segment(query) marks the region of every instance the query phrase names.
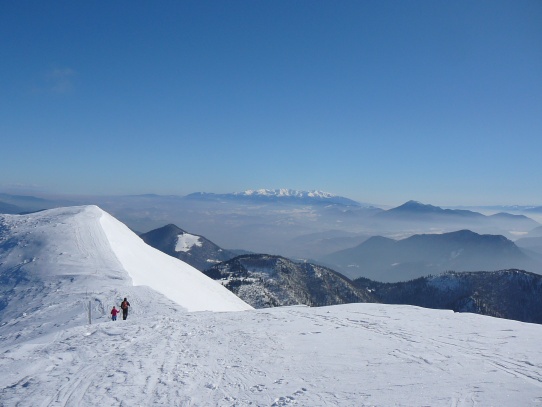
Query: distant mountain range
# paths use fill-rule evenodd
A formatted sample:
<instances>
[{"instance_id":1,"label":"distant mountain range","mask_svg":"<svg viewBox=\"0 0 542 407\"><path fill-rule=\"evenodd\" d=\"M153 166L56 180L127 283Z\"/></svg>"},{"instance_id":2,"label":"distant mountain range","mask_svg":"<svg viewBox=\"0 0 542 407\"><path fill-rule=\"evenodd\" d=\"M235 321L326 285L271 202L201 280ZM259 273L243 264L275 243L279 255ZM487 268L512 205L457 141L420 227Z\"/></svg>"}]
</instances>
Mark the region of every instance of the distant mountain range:
<instances>
[{"instance_id":1,"label":"distant mountain range","mask_svg":"<svg viewBox=\"0 0 542 407\"><path fill-rule=\"evenodd\" d=\"M449 229L451 227L456 230L463 229L475 229L483 230L487 232L504 234L511 231L528 231L541 225L532 219L524 215L518 215L501 212L496 214L487 216L480 213L468 210L458 209L445 209L435 206L414 201L409 201L404 204L397 207L374 214L373 218L381 223L384 227L390 224L394 227L398 227L400 224L404 228L416 228L423 224L430 225L435 228Z\"/></svg>"},{"instance_id":2,"label":"distant mountain range","mask_svg":"<svg viewBox=\"0 0 542 407\"><path fill-rule=\"evenodd\" d=\"M436 216L462 217L465 218L482 218L485 216L479 213L467 210L447 209L443 209L439 207L411 200L397 207L387 210L375 215L375 217L398 219L402 219L406 218L411 219L418 219L420 218L427 219L427 217Z\"/></svg>"},{"instance_id":3,"label":"distant mountain range","mask_svg":"<svg viewBox=\"0 0 542 407\"><path fill-rule=\"evenodd\" d=\"M524 238L518 239L515 243L518 247L522 249L526 254L542 263L542 237L528 237Z\"/></svg>"},{"instance_id":4,"label":"distant mountain range","mask_svg":"<svg viewBox=\"0 0 542 407\"><path fill-rule=\"evenodd\" d=\"M163 227L141 234L140 237L149 245L169 255L179 259L202 271L217 263L228 260L236 256L237 254L221 248L209 240L202 236L190 234L173 224L170 224Z\"/></svg>"},{"instance_id":5,"label":"distant mountain range","mask_svg":"<svg viewBox=\"0 0 542 407\"><path fill-rule=\"evenodd\" d=\"M473 209L486 211L509 212L529 212L529 211L533 212L542 211L542 206L524 205L489 205L491 206L481 205L483 206L469 207L462 206L458 208L467 209Z\"/></svg>"},{"instance_id":6,"label":"distant mountain range","mask_svg":"<svg viewBox=\"0 0 542 407\"><path fill-rule=\"evenodd\" d=\"M362 206L362 204L353 200L321 191L302 191L290 189L259 189L257 190L247 190L242 192L223 194L206 193L200 192L187 195L186 198L190 199L207 200L218 200L260 202L275 202L292 203L315 204L337 204L349 206Z\"/></svg>"},{"instance_id":7,"label":"distant mountain range","mask_svg":"<svg viewBox=\"0 0 542 407\"><path fill-rule=\"evenodd\" d=\"M455 232L440 234L428 234L416 235L400 240L395 240L383 237L372 237L356 247L336 252L322 257L319 261L351 278L365 277L376 281L389 282L404 281L431 274L437 274L448 270L463 271L496 270L511 268L518 268L542 272L541 263L527 255L511 241L503 236L495 235L481 235L468 230L463 230Z\"/></svg>"},{"instance_id":8,"label":"distant mountain range","mask_svg":"<svg viewBox=\"0 0 542 407\"><path fill-rule=\"evenodd\" d=\"M521 247L503 236L497 235L481 235L468 230L447 233L414 235L405 239L396 240L379 236L370 237L366 236L338 237L334 233L301 237L294 244L302 246L313 253L318 250L325 253L326 247L340 246L349 242L362 241L356 247L336 251L309 262L325 265L351 279L364 277L383 282L393 282L404 281L432 274L438 274L449 270L460 271L488 271L512 268L524 269L534 272L542 272L542 242L537 238L528 238L520 239ZM202 236L188 233L173 224L165 226L140 235L146 243L174 257L181 259L201 271L205 271L215 264L227 261L241 254L249 254L224 249Z\"/></svg>"},{"instance_id":9,"label":"distant mountain range","mask_svg":"<svg viewBox=\"0 0 542 407\"><path fill-rule=\"evenodd\" d=\"M3 202L0 201L0 213L7 214L16 214L24 211L24 209L16 205L11 204Z\"/></svg>"},{"instance_id":10,"label":"distant mountain range","mask_svg":"<svg viewBox=\"0 0 542 407\"><path fill-rule=\"evenodd\" d=\"M539 226L533 229L528 233L527 237L542 237L542 226Z\"/></svg>"},{"instance_id":11,"label":"distant mountain range","mask_svg":"<svg viewBox=\"0 0 542 407\"><path fill-rule=\"evenodd\" d=\"M449 272L434 276L427 276L406 282L388 283L379 283L366 279L360 279L353 281L357 287L371 292L379 302L390 304L405 304L438 309L451 309L457 312L466 312L541 324L542 320L542 275L514 269L491 272Z\"/></svg>"},{"instance_id":12,"label":"distant mountain range","mask_svg":"<svg viewBox=\"0 0 542 407\"><path fill-rule=\"evenodd\" d=\"M283 257L264 254L246 254L235 257L235 253L222 249L202 236L189 234L176 226L171 224L141 235L142 239L150 245L195 267L230 290L244 301L256 308L296 305L321 306L357 302L379 302L393 304L406 304L441 309L451 309L457 312L467 312L542 324L542 275L514 269L497 271L457 272L453 271L441 273L449 268L435 268L433 272L421 266L415 270L424 270L427 274L411 281L405 274L400 275L406 281L387 283L361 278L352 281L330 268L308 262L296 262ZM399 241L380 237L372 237L362 244L369 254L389 260L398 255L413 258L412 264L423 264L430 256L435 263L440 259L446 259L450 268L454 259L464 256L463 262L475 261L482 255L492 257L496 264L506 264L503 258L525 260L526 256L512 242L501 236L482 236L469 231L461 231L442 235L420 235Z\"/></svg>"},{"instance_id":13,"label":"distant mountain range","mask_svg":"<svg viewBox=\"0 0 542 407\"><path fill-rule=\"evenodd\" d=\"M242 249L249 252L280 255L290 258L311 261L341 250L351 249L372 236L384 236L395 240L418 234L451 232L459 230L471 230L480 234L502 235L513 241L521 237L537 237L535 233L540 224L525 216L505 213L488 216L466 209L445 209L412 201L388 210L356 202L350 199L319 191L301 191L290 189L261 189L227 194L213 194L199 193L183 196L146 194L142 195L77 197L53 197L45 199L29 196L0 194L0 203L5 203L4 212L15 213L30 212L54 207L96 204L116 217L135 231L145 232L170 224L177 224L208 238L221 247L229 249Z\"/></svg>"},{"instance_id":14,"label":"distant mountain range","mask_svg":"<svg viewBox=\"0 0 542 407\"><path fill-rule=\"evenodd\" d=\"M50 209L58 207L73 206L77 204L76 200L61 199L63 198L55 199L48 199L27 195L19 195L4 193L0 193L0 213L11 214L16 214L34 212L46 209Z\"/></svg>"}]
</instances>

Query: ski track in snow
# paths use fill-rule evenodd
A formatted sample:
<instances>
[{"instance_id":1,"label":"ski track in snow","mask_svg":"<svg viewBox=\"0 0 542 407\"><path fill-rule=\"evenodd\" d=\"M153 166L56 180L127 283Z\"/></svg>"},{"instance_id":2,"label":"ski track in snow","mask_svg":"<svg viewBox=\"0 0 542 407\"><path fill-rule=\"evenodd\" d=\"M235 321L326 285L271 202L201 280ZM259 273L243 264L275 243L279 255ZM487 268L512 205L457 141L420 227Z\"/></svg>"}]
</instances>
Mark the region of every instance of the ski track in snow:
<instances>
[{"instance_id":1,"label":"ski track in snow","mask_svg":"<svg viewBox=\"0 0 542 407\"><path fill-rule=\"evenodd\" d=\"M63 331L42 344L25 344L13 352L0 348L3 358L0 366L4 372L0 388L2 406L252 406L315 406L424 405L437 406L542 405L542 358L540 353L523 353L537 347L526 346L537 338L521 336L505 321L503 330L495 329L495 319L485 318L492 323L486 330L475 329L480 320L467 315L456 315L465 321L450 330L448 313L416 309L421 314L418 329L405 319L413 312L401 312L404 308L364 304L319 308L291 307L232 313L169 313L155 317L133 317L127 321L104 322ZM542 332L538 325L526 325L537 333ZM423 334L434 328L434 335Z\"/></svg>"}]
</instances>

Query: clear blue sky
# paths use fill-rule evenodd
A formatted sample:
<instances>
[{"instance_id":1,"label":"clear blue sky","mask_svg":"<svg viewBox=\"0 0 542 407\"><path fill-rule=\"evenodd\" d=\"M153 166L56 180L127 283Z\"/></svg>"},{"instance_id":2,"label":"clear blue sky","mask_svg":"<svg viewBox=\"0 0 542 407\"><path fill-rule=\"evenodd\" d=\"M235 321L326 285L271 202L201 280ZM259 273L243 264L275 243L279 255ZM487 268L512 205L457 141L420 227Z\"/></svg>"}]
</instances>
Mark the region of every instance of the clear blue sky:
<instances>
[{"instance_id":1,"label":"clear blue sky","mask_svg":"<svg viewBox=\"0 0 542 407\"><path fill-rule=\"evenodd\" d=\"M0 1L0 190L88 194L231 192L254 188L318 189L376 204L399 204L410 199L438 205L483 204L542 204L542 1L322 1L316 0L284 1L39 1Z\"/></svg>"}]
</instances>

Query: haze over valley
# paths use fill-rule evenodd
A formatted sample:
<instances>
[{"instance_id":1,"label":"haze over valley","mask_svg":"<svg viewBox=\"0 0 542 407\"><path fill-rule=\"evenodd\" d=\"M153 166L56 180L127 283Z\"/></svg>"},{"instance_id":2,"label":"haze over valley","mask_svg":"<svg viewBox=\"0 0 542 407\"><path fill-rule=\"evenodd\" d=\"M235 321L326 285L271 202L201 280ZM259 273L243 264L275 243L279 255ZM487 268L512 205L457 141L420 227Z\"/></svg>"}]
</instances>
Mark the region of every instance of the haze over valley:
<instances>
[{"instance_id":1,"label":"haze over valley","mask_svg":"<svg viewBox=\"0 0 542 407\"><path fill-rule=\"evenodd\" d=\"M356 201L320 191L274 190L260 189L228 194L195 193L184 196L145 195L102 197L65 197L58 200L30 196L0 195L0 201L13 211L33 211L55 206L93 204L100 206L121 220L151 245L192 265L202 271L216 263L228 260L242 253L266 254L286 257L298 262L307 261L329 267L351 279L363 277L382 282L396 282L448 271L492 271L508 269L519 269L542 274L541 224L536 221L540 207L515 207L508 213L495 208L491 211L478 212L473 208L443 208L414 201L390 208ZM182 241L176 238L185 235Z\"/></svg>"}]
</instances>

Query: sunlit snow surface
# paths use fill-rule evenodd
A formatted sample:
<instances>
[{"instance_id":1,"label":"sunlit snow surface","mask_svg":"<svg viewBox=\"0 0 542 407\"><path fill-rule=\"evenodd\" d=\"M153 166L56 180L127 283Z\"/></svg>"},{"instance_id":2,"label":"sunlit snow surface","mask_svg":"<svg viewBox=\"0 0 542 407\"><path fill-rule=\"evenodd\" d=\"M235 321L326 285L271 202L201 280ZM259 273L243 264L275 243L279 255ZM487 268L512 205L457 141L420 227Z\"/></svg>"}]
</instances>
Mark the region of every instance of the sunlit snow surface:
<instances>
[{"instance_id":1,"label":"sunlit snow surface","mask_svg":"<svg viewBox=\"0 0 542 407\"><path fill-rule=\"evenodd\" d=\"M176 281L185 285L183 298L159 294L175 283L165 270L175 269L166 259L140 245L140 239L110 216L94 206L1 219L0 268L4 289L2 298L11 300L0 312L0 406L360 406L542 406L542 326L494 318L412 307L375 304L354 304L321 308L291 307L236 312L185 312L200 305L206 297L221 311L228 307L247 308L219 290L209 289L208 280L192 276ZM125 294L133 304L127 321L109 321L108 310ZM165 280L151 288L132 285L154 280ZM85 305L91 301L92 324L88 324ZM26 277L12 286L18 271Z\"/></svg>"},{"instance_id":2,"label":"sunlit snow surface","mask_svg":"<svg viewBox=\"0 0 542 407\"><path fill-rule=\"evenodd\" d=\"M49 337L1 348L0 400L7 406L247 406L251 405L350 406L528 406L542 403L542 360L539 341L542 333L541 326L473 315L423 309L413 307L370 304L354 304L320 308L291 307L228 313L187 313L151 308L134 315L128 321L104 322L68 329Z\"/></svg>"},{"instance_id":3,"label":"sunlit snow surface","mask_svg":"<svg viewBox=\"0 0 542 407\"><path fill-rule=\"evenodd\" d=\"M0 324L18 325L20 329L28 329L19 319L26 313L45 332L52 326L58 328L80 323L86 319L84 309L90 300L94 315L103 315L114 305L118 306L123 297L130 296L134 302L169 304L176 304L187 311L230 311L250 309L252 308L219 284L192 267L147 245L123 224L96 206L86 206L54 209L27 215L0 215ZM34 336L40 332L28 328Z\"/></svg>"}]
</instances>

